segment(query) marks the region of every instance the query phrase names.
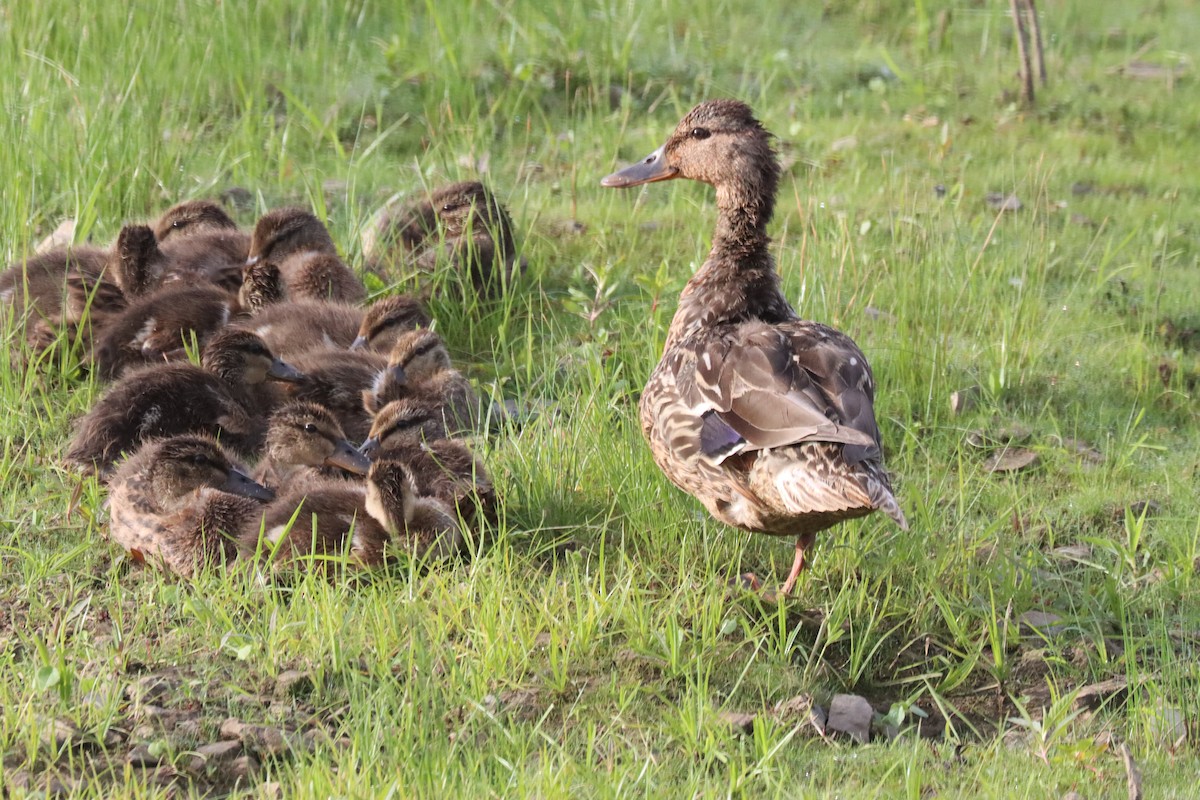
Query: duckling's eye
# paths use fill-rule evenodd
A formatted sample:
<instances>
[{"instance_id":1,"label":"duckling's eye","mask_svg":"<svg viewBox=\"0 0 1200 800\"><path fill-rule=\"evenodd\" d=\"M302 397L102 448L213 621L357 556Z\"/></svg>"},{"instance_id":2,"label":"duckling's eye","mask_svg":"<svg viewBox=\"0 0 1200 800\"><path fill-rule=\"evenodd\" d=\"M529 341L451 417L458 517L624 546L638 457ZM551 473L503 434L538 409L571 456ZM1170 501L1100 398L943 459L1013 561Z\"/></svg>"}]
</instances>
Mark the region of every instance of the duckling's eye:
<instances>
[{"instance_id":1,"label":"duckling's eye","mask_svg":"<svg viewBox=\"0 0 1200 800\"><path fill-rule=\"evenodd\" d=\"M304 432L309 434L313 434L318 433L318 429L316 425L312 423L306 423L303 427Z\"/></svg>"},{"instance_id":2,"label":"duckling's eye","mask_svg":"<svg viewBox=\"0 0 1200 800\"><path fill-rule=\"evenodd\" d=\"M209 460L207 456L200 453L192 455L188 460L193 464L199 466L209 465Z\"/></svg>"},{"instance_id":3,"label":"duckling's eye","mask_svg":"<svg viewBox=\"0 0 1200 800\"><path fill-rule=\"evenodd\" d=\"M708 138L712 134L708 129L701 127L697 127L691 130L690 135L693 139L702 140Z\"/></svg>"}]
</instances>

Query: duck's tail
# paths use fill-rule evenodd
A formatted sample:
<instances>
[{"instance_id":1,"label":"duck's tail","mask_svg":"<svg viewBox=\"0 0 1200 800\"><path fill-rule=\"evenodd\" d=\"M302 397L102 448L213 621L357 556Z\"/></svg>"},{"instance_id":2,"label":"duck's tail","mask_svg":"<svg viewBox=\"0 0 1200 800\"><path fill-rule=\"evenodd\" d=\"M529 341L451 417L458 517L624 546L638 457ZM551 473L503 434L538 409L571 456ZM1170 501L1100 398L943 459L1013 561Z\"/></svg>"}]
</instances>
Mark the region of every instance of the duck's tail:
<instances>
[{"instance_id":1,"label":"duck's tail","mask_svg":"<svg viewBox=\"0 0 1200 800\"><path fill-rule=\"evenodd\" d=\"M881 478L873 474L867 474L865 482L868 495L874 507L888 515L902 530L907 531L909 527L903 512L885 477Z\"/></svg>"}]
</instances>

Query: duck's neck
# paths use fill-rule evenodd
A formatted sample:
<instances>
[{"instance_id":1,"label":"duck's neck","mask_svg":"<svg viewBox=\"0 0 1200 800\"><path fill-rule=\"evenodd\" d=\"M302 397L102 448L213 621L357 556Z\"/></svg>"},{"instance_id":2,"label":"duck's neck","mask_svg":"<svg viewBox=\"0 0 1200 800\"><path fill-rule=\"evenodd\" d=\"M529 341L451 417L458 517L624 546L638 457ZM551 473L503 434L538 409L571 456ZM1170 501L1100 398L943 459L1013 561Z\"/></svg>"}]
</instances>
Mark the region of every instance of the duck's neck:
<instances>
[{"instance_id":1,"label":"duck's neck","mask_svg":"<svg viewBox=\"0 0 1200 800\"><path fill-rule=\"evenodd\" d=\"M779 280L769 249L770 239L765 230L772 216L776 189L774 175L766 175L761 183L755 186L742 184L717 186L718 219L712 248L706 261L684 289L668 335L667 347L705 328L752 319L779 322L794 318L795 314L780 290Z\"/></svg>"}]
</instances>

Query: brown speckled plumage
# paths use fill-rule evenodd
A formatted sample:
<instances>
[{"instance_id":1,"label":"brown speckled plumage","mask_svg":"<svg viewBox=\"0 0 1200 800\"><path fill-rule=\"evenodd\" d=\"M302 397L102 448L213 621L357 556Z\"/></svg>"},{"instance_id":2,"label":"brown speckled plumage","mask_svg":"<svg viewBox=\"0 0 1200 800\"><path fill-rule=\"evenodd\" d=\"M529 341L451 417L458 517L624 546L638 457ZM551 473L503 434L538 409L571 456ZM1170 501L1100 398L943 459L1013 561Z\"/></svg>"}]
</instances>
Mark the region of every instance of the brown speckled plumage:
<instances>
[{"instance_id":1,"label":"brown speckled plumage","mask_svg":"<svg viewBox=\"0 0 1200 800\"><path fill-rule=\"evenodd\" d=\"M234 560L238 552L234 538L247 522L261 512L261 502L270 498L269 492L246 477L244 471L232 461L215 440L201 436L189 435L173 437L149 443L120 467L109 485L109 536L138 559L144 559L184 577L191 577L197 569Z\"/></svg>"},{"instance_id":2,"label":"brown speckled plumage","mask_svg":"<svg viewBox=\"0 0 1200 800\"><path fill-rule=\"evenodd\" d=\"M494 520L498 507L498 500L494 486L484 466L465 444L458 440L447 438L438 404L411 399L392 401L382 408L375 417L369 436L362 446L362 452L376 460L388 459L402 462L408 467L420 495L435 497L458 510L467 520L479 515Z\"/></svg>"},{"instance_id":3,"label":"brown speckled plumage","mask_svg":"<svg viewBox=\"0 0 1200 800\"><path fill-rule=\"evenodd\" d=\"M457 370L453 368L445 343L437 333L427 328L420 328L401 334L389 355L387 369L379 373L373 385L363 393L363 405L372 415L392 400L415 398L439 404L449 433L464 432L472 429L480 415L479 401L469 381Z\"/></svg>"},{"instance_id":4,"label":"brown speckled plumage","mask_svg":"<svg viewBox=\"0 0 1200 800\"><path fill-rule=\"evenodd\" d=\"M171 238L183 237L214 230L237 230L237 225L220 204L206 200L193 200L179 203L166 210L153 225L154 233L159 243Z\"/></svg>"},{"instance_id":5,"label":"brown speckled plumage","mask_svg":"<svg viewBox=\"0 0 1200 800\"><path fill-rule=\"evenodd\" d=\"M201 367L186 363L154 365L132 370L110 388L78 423L66 460L86 471L107 472L123 452L129 453L147 439L189 433L202 433L214 436L242 457L253 457L261 445L267 411L251 392L273 373L284 374L291 368L275 359L260 339L249 332L227 329L211 337L203 353Z\"/></svg>"},{"instance_id":6,"label":"brown speckled plumage","mask_svg":"<svg viewBox=\"0 0 1200 800\"><path fill-rule=\"evenodd\" d=\"M864 355L847 336L827 326L799 319L781 292L766 232L773 210L780 170L768 135L746 105L729 99L702 103L686 115L663 146L641 162L605 178L604 186L622 187L679 177L703 181L715 186L719 212L712 252L684 289L668 333L663 355L640 400L641 423L657 464L674 484L701 500L715 518L744 530L797 537L797 557L783 593L791 588L815 533L840 521L882 510L903 527L907 526L884 471L878 430L873 416L874 381Z\"/></svg>"},{"instance_id":7,"label":"brown speckled plumage","mask_svg":"<svg viewBox=\"0 0 1200 800\"><path fill-rule=\"evenodd\" d=\"M335 478L344 470L361 475L366 473L369 463L347 439L337 418L327 409L314 403L290 402L276 409L269 418L263 457L256 467L253 478L260 483L282 490L296 490L310 483Z\"/></svg>"}]
</instances>

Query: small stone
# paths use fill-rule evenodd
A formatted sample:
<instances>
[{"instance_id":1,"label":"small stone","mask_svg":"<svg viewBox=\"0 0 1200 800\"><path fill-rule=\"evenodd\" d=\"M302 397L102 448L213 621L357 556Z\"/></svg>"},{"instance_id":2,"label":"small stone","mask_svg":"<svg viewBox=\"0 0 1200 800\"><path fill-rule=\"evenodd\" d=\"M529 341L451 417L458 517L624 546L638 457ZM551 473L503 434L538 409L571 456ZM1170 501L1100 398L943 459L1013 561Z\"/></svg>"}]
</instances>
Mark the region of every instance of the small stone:
<instances>
[{"instance_id":1,"label":"small stone","mask_svg":"<svg viewBox=\"0 0 1200 800\"><path fill-rule=\"evenodd\" d=\"M1124 676L1084 686L1076 695L1074 705L1075 709L1096 709L1109 699L1126 691L1128 687L1128 681Z\"/></svg>"},{"instance_id":2,"label":"small stone","mask_svg":"<svg viewBox=\"0 0 1200 800\"><path fill-rule=\"evenodd\" d=\"M136 681L127 688L126 695L131 702L141 705L159 705L175 687L174 683L160 675L146 675Z\"/></svg>"},{"instance_id":3,"label":"small stone","mask_svg":"<svg viewBox=\"0 0 1200 800\"><path fill-rule=\"evenodd\" d=\"M201 738L203 731L203 725L199 719L187 719L179 722L175 727L174 732L176 736L182 739L189 739L195 741Z\"/></svg>"},{"instance_id":4,"label":"small stone","mask_svg":"<svg viewBox=\"0 0 1200 800\"><path fill-rule=\"evenodd\" d=\"M208 761L223 761L231 759L240 754L242 750L242 744L238 741L226 740L205 744L196 749L196 753Z\"/></svg>"},{"instance_id":5,"label":"small stone","mask_svg":"<svg viewBox=\"0 0 1200 800\"><path fill-rule=\"evenodd\" d=\"M142 768L153 767L158 766L162 759L159 755L155 755L151 750L150 746L146 744L138 744L129 751L126 757L126 762L131 766Z\"/></svg>"},{"instance_id":6,"label":"small stone","mask_svg":"<svg viewBox=\"0 0 1200 800\"><path fill-rule=\"evenodd\" d=\"M984 468L990 473L1007 472L1017 472L1025 470L1037 464L1040 456L1034 451L1026 448L1007 448L999 452L995 453L984 462Z\"/></svg>"},{"instance_id":7,"label":"small stone","mask_svg":"<svg viewBox=\"0 0 1200 800\"><path fill-rule=\"evenodd\" d=\"M1015 212L1023 209L1023 204L1015 194L1007 194L995 192L990 192L985 195L985 201L992 210L1003 212Z\"/></svg>"},{"instance_id":8,"label":"small stone","mask_svg":"<svg viewBox=\"0 0 1200 800\"><path fill-rule=\"evenodd\" d=\"M963 414L971 410L977 406L982 392L981 387L974 385L952 392L950 396L950 407L953 415L958 416Z\"/></svg>"},{"instance_id":9,"label":"small stone","mask_svg":"<svg viewBox=\"0 0 1200 800\"><path fill-rule=\"evenodd\" d=\"M61 748L66 747L77 747L85 743L85 734L72 722L62 719L47 719L40 727L40 738L43 744L49 747Z\"/></svg>"},{"instance_id":10,"label":"small stone","mask_svg":"<svg viewBox=\"0 0 1200 800\"><path fill-rule=\"evenodd\" d=\"M1020 621L1023 632L1027 634L1039 633L1049 637L1053 637L1061 633L1066 629L1059 614L1031 610L1024 613L1020 616Z\"/></svg>"},{"instance_id":11,"label":"small stone","mask_svg":"<svg viewBox=\"0 0 1200 800\"><path fill-rule=\"evenodd\" d=\"M832 699L827 725L827 731L844 733L861 744L868 744L870 737L870 728L874 713L868 701L859 695L838 694Z\"/></svg>"},{"instance_id":12,"label":"small stone","mask_svg":"<svg viewBox=\"0 0 1200 800\"><path fill-rule=\"evenodd\" d=\"M247 725L242 727L239 739L247 749L260 754L272 756L284 755L290 748L290 738L281 729L269 726Z\"/></svg>"},{"instance_id":13,"label":"small stone","mask_svg":"<svg viewBox=\"0 0 1200 800\"><path fill-rule=\"evenodd\" d=\"M752 733L755 719L755 715L750 713L726 711L721 711L718 716L721 722L733 730L733 731L747 734Z\"/></svg>"},{"instance_id":14,"label":"small stone","mask_svg":"<svg viewBox=\"0 0 1200 800\"><path fill-rule=\"evenodd\" d=\"M231 762L229 771L230 775L239 781L247 781L253 778L259 769L259 761L252 755L247 754L237 757Z\"/></svg>"},{"instance_id":15,"label":"small stone","mask_svg":"<svg viewBox=\"0 0 1200 800\"><path fill-rule=\"evenodd\" d=\"M223 721L219 729L219 734L222 739L240 739L243 729L247 727L245 723L236 718L230 717Z\"/></svg>"},{"instance_id":16,"label":"small stone","mask_svg":"<svg viewBox=\"0 0 1200 800\"><path fill-rule=\"evenodd\" d=\"M312 690L314 685L311 675L307 672L299 670L286 670L280 674L276 680L274 692L276 697L280 698L297 697L309 694Z\"/></svg>"}]
</instances>

